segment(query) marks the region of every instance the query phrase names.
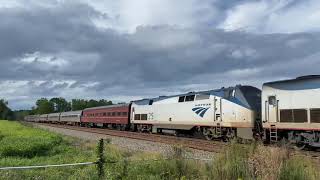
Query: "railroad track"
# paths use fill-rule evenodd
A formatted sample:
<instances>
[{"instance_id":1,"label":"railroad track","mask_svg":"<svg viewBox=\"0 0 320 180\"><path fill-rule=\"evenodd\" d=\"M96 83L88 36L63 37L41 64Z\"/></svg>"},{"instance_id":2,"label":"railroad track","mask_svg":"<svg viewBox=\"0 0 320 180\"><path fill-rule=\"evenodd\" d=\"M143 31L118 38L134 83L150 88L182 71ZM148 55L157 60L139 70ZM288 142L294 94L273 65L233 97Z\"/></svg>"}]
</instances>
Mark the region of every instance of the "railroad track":
<instances>
[{"instance_id":1,"label":"railroad track","mask_svg":"<svg viewBox=\"0 0 320 180\"><path fill-rule=\"evenodd\" d=\"M47 126L73 130L93 133L107 135L127 138L134 139L149 141L156 142L173 145L177 145L189 148L205 151L219 153L229 144L221 142L217 141L211 141L200 139L181 137L172 136L146 133L133 132L127 131L122 131L107 129L95 128L91 128L65 125L51 124L36 123L34 124L39 124Z\"/></svg>"}]
</instances>

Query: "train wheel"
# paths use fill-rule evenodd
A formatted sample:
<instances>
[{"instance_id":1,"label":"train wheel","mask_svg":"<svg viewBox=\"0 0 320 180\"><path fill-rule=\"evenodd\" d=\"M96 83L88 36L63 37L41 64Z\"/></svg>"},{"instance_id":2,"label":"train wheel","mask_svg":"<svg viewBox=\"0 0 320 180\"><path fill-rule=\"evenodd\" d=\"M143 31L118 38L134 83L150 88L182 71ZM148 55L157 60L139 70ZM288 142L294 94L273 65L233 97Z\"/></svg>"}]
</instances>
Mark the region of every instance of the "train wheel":
<instances>
[{"instance_id":1,"label":"train wheel","mask_svg":"<svg viewBox=\"0 0 320 180\"><path fill-rule=\"evenodd\" d=\"M297 143L294 145L294 149L299 150L303 150L306 146L306 144L302 143Z\"/></svg>"},{"instance_id":2,"label":"train wheel","mask_svg":"<svg viewBox=\"0 0 320 180\"><path fill-rule=\"evenodd\" d=\"M230 129L229 128L225 137L224 136L224 141L227 142L231 141L231 140L235 139L236 135L235 131Z\"/></svg>"},{"instance_id":3,"label":"train wheel","mask_svg":"<svg viewBox=\"0 0 320 180\"><path fill-rule=\"evenodd\" d=\"M142 125L137 125L137 132L142 133Z\"/></svg>"},{"instance_id":4,"label":"train wheel","mask_svg":"<svg viewBox=\"0 0 320 180\"><path fill-rule=\"evenodd\" d=\"M213 140L215 137L215 129L211 128L203 128L202 132L204 136L207 140Z\"/></svg>"}]
</instances>

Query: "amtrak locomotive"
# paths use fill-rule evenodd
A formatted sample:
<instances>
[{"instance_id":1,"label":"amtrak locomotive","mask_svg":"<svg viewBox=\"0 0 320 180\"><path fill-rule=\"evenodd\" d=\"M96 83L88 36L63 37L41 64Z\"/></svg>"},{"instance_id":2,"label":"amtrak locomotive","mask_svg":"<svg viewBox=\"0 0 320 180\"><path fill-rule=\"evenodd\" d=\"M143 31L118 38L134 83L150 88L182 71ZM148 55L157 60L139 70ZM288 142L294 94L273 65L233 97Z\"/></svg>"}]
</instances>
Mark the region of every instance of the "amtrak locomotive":
<instances>
[{"instance_id":1,"label":"amtrak locomotive","mask_svg":"<svg viewBox=\"0 0 320 180\"><path fill-rule=\"evenodd\" d=\"M320 147L320 75L314 75L310 76L305 76L294 79L264 83L261 91L255 87L238 85L234 87L223 88L209 91L192 92L170 96L163 96L133 101L127 104L89 108L82 111L57 113L40 115L26 116L25 121L60 123L87 126L91 127L96 126L115 128L119 130L126 130L157 133L172 133L177 134L181 133L200 134L209 140L218 139L228 140L236 137L244 139L252 139L256 137L263 138L268 142L276 142L280 140L297 145L297 147L302 148L306 146Z\"/></svg>"},{"instance_id":2,"label":"amtrak locomotive","mask_svg":"<svg viewBox=\"0 0 320 180\"><path fill-rule=\"evenodd\" d=\"M193 92L172 96L163 96L156 98L139 100L132 102L131 111L132 115L130 121L136 126L138 131L146 131L159 132L170 129L179 132L179 130L199 131L209 140L216 138L231 138L235 136L243 138L252 138L252 130L254 129L255 123L259 122L260 101L261 91L255 87L249 86L240 86L225 88L223 88L216 90L197 92Z\"/></svg>"}]
</instances>

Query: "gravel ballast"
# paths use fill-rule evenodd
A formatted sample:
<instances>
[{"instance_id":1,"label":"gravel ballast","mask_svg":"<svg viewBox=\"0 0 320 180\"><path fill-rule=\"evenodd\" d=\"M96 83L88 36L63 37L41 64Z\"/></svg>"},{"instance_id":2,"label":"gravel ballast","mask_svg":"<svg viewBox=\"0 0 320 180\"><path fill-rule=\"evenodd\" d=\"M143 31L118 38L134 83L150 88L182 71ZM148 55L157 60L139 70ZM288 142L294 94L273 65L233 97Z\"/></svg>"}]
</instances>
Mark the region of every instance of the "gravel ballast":
<instances>
[{"instance_id":1,"label":"gravel ballast","mask_svg":"<svg viewBox=\"0 0 320 180\"><path fill-rule=\"evenodd\" d=\"M172 145L161 143L148 141L121 137L106 135L94 133L75 130L61 128L43 125L44 124L35 124L34 126L54 132L65 135L95 142L102 138L105 139L110 139L112 144L117 146L128 151L133 152L141 151L159 153L165 156L165 157L169 156L173 153L173 149ZM216 153L187 148L186 149L185 155L187 158L206 159L212 159Z\"/></svg>"}]
</instances>

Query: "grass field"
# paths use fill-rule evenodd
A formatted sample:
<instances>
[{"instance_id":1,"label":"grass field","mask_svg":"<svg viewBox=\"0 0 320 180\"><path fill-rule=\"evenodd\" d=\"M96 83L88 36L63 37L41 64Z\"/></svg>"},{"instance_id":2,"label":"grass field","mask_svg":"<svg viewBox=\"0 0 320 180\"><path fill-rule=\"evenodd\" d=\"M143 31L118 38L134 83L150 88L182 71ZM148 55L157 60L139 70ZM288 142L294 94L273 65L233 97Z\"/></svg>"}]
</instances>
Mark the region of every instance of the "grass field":
<instances>
[{"instance_id":1,"label":"grass field","mask_svg":"<svg viewBox=\"0 0 320 180\"><path fill-rule=\"evenodd\" d=\"M139 152L135 153L120 150L116 147L109 144L105 147L105 155L106 159L105 170L105 179L195 179L219 179L223 180L228 179L280 179L282 180L319 179L319 168L309 159L305 158L289 157L287 149L279 148L268 148L258 144L254 144L245 147L236 143L232 143L224 152L216 156L216 158L209 162L203 162L191 160L184 160L181 155L185 149L176 146L176 152L172 154L171 160L167 160L158 154L146 153ZM16 122L0 121L0 167L13 166L40 165L95 161L96 159L96 144L79 140L79 139L65 137L49 132L31 127L26 126ZM90 179L98 179L96 167L94 166L73 167L53 168L26 170L10 170L0 171L0 179Z\"/></svg>"}]
</instances>

